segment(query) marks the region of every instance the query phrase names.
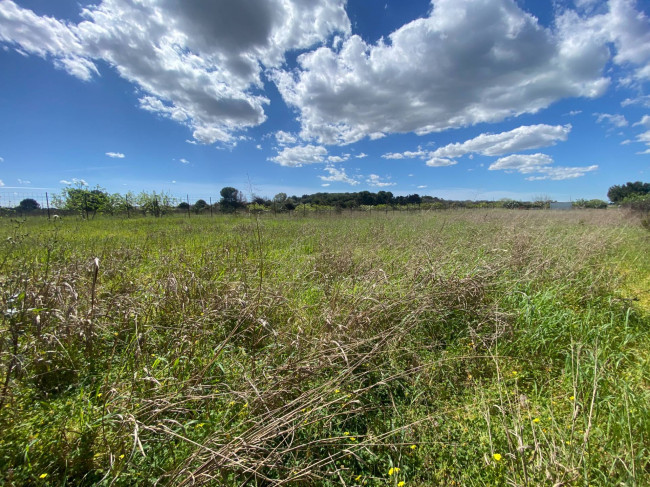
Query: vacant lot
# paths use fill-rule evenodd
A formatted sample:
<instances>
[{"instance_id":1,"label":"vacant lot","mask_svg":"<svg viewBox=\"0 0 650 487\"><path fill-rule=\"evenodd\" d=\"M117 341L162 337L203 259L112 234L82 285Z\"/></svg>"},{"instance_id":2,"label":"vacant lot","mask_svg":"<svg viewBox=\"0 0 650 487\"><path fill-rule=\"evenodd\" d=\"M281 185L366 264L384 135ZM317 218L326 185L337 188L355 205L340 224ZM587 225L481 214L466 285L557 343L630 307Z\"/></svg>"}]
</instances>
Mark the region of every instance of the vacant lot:
<instances>
[{"instance_id":1,"label":"vacant lot","mask_svg":"<svg viewBox=\"0 0 650 487\"><path fill-rule=\"evenodd\" d=\"M449 486L510 485L641 486L650 483L649 299L650 233L618 211L532 212L476 210L390 215L257 219L241 216L117 219L0 221L0 304L2 311L0 355L0 483L7 485L282 485Z\"/></svg>"}]
</instances>

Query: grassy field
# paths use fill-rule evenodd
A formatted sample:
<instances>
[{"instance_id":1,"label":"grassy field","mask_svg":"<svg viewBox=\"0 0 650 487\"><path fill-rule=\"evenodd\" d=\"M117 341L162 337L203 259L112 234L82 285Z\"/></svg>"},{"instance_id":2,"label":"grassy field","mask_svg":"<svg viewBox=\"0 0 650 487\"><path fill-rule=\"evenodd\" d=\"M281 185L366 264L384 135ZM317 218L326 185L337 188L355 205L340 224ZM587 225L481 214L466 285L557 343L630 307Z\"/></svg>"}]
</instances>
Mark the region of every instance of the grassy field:
<instances>
[{"instance_id":1,"label":"grassy field","mask_svg":"<svg viewBox=\"0 0 650 487\"><path fill-rule=\"evenodd\" d=\"M0 358L0 484L15 485L416 486L650 486L650 258L650 232L617 210L534 212L475 210L356 217L260 218L225 216L47 221L38 217L22 222L0 220L0 296L2 311Z\"/></svg>"}]
</instances>

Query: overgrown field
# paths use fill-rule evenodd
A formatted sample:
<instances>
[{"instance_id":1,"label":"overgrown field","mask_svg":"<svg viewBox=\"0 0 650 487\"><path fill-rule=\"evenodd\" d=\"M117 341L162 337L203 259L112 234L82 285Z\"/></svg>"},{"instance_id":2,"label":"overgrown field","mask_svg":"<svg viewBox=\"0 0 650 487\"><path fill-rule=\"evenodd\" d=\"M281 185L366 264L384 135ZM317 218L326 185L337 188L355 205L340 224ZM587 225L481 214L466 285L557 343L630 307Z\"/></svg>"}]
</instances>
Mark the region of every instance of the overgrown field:
<instances>
[{"instance_id":1,"label":"overgrown field","mask_svg":"<svg viewBox=\"0 0 650 487\"><path fill-rule=\"evenodd\" d=\"M650 233L618 211L472 211L320 218L223 216L80 220L70 217L51 222L37 217L23 222L0 219L0 304L2 312L0 354L0 484L10 485L419 486L642 486L650 484L650 305Z\"/></svg>"}]
</instances>

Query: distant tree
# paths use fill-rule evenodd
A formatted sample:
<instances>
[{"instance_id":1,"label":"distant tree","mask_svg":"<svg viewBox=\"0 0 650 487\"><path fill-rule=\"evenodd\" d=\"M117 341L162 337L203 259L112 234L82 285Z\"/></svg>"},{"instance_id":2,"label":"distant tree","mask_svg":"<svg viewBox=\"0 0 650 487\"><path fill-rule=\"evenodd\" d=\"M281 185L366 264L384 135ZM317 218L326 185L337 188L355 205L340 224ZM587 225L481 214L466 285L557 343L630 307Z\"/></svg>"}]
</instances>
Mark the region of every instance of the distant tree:
<instances>
[{"instance_id":1,"label":"distant tree","mask_svg":"<svg viewBox=\"0 0 650 487\"><path fill-rule=\"evenodd\" d=\"M179 209L187 211L190 207L190 204L186 202L182 202L178 204L177 207Z\"/></svg>"},{"instance_id":2,"label":"distant tree","mask_svg":"<svg viewBox=\"0 0 650 487\"><path fill-rule=\"evenodd\" d=\"M420 196L416 193L417 194L408 195L406 198L409 204L420 204L422 200Z\"/></svg>"},{"instance_id":3,"label":"distant tree","mask_svg":"<svg viewBox=\"0 0 650 487\"><path fill-rule=\"evenodd\" d=\"M276 194L273 199L273 202L279 205L280 205L284 204L287 199L287 194L283 192L279 192L281 193Z\"/></svg>"},{"instance_id":4,"label":"distant tree","mask_svg":"<svg viewBox=\"0 0 650 487\"><path fill-rule=\"evenodd\" d=\"M194 212L198 214L199 213L201 212L209 206L207 202L203 199L199 199L194 203L193 208Z\"/></svg>"},{"instance_id":5,"label":"distant tree","mask_svg":"<svg viewBox=\"0 0 650 487\"><path fill-rule=\"evenodd\" d=\"M621 203L624 199L636 196L642 196L650 193L650 183L643 183L638 181L636 182L628 182L624 185L615 185L609 188L607 195L610 201L614 203Z\"/></svg>"},{"instance_id":6,"label":"distant tree","mask_svg":"<svg viewBox=\"0 0 650 487\"><path fill-rule=\"evenodd\" d=\"M17 208L19 210L25 212L30 212L36 210L40 208L40 205L36 200L29 198L25 199L23 199L19 204Z\"/></svg>"},{"instance_id":7,"label":"distant tree","mask_svg":"<svg viewBox=\"0 0 650 487\"><path fill-rule=\"evenodd\" d=\"M142 191L135 199L138 207L145 215L149 214L158 217L170 212L177 204L176 200L168 194L163 192L159 193L154 192L150 193Z\"/></svg>"},{"instance_id":8,"label":"distant tree","mask_svg":"<svg viewBox=\"0 0 650 487\"><path fill-rule=\"evenodd\" d=\"M96 186L94 190L89 190L87 185L83 182L79 182L74 186L69 186L63 189L60 195L54 198L55 206L65 209L78 212L87 218L92 214L93 218L97 212L104 212L110 210L111 200L109 195L103 188Z\"/></svg>"},{"instance_id":9,"label":"distant tree","mask_svg":"<svg viewBox=\"0 0 650 487\"><path fill-rule=\"evenodd\" d=\"M607 209L608 205L605 201L598 199L587 200L583 199L579 199L574 202L572 206L578 208L602 209Z\"/></svg>"},{"instance_id":10,"label":"distant tree","mask_svg":"<svg viewBox=\"0 0 650 487\"><path fill-rule=\"evenodd\" d=\"M233 212L237 209L243 207L245 202L245 199L243 195L240 191L233 187L224 187L220 192L221 196L220 205L221 210L225 212Z\"/></svg>"}]
</instances>

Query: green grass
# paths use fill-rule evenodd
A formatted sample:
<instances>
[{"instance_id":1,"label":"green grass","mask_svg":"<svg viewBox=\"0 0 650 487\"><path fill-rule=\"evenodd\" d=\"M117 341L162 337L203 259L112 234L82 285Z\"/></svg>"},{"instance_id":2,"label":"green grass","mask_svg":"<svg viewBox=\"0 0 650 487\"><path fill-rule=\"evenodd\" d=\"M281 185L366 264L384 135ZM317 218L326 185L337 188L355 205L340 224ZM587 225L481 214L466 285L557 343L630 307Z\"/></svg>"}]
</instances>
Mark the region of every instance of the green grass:
<instances>
[{"instance_id":1,"label":"green grass","mask_svg":"<svg viewBox=\"0 0 650 487\"><path fill-rule=\"evenodd\" d=\"M9 485L348 485L381 486L394 485L641 486L650 484L649 436L650 432L648 263L649 233L617 211L531 212L476 210L392 215L255 218L236 216L113 219L0 221L0 298L3 311L0 352L0 482Z\"/></svg>"}]
</instances>

